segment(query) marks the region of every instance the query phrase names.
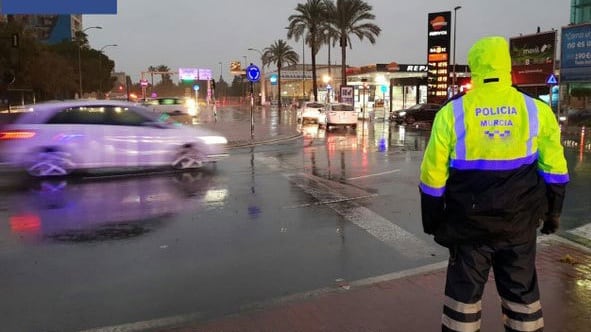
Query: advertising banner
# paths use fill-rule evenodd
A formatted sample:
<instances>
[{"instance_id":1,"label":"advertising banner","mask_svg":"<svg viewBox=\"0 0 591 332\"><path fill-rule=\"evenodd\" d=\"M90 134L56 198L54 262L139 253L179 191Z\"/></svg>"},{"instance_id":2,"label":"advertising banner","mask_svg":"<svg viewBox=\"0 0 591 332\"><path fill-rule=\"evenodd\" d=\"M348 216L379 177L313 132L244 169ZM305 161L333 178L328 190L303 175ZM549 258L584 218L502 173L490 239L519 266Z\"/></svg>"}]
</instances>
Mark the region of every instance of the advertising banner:
<instances>
[{"instance_id":1,"label":"advertising banner","mask_svg":"<svg viewBox=\"0 0 591 332\"><path fill-rule=\"evenodd\" d=\"M2 14L31 14L35 15L48 14L117 14L117 0L3 0L1 3L1 10Z\"/></svg>"},{"instance_id":2,"label":"advertising banner","mask_svg":"<svg viewBox=\"0 0 591 332\"><path fill-rule=\"evenodd\" d=\"M546 85L546 81L549 76L554 73L554 68L556 37L556 31L551 31L537 34L510 38L510 51L512 62L512 74L513 84L520 86L533 85Z\"/></svg>"},{"instance_id":3,"label":"advertising banner","mask_svg":"<svg viewBox=\"0 0 591 332\"><path fill-rule=\"evenodd\" d=\"M340 89L340 102L349 104L354 107L354 86L341 86Z\"/></svg>"},{"instance_id":4,"label":"advertising banner","mask_svg":"<svg viewBox=\"0 0 591 332\"><path fill-rule=\"evenodd\" d=\"M451 19L451 11L445 11L447 12L428 13L428 52L427 57L428 63L427 86L427 102L432 103L443 103L447 98L447 93L449 76L448 71L449 66Z\"/></svg>"},{"instance_id":5,"label":"advertising banner","mask_svg":"<svg viewBox=\"0 0 591 332\"><path fill-rule=\"evenodd\" d=\"M563 27L561 37L561 61L560 78L561 82L591 82L591 24L582 25Z\"/></svg>"}]
</instances>

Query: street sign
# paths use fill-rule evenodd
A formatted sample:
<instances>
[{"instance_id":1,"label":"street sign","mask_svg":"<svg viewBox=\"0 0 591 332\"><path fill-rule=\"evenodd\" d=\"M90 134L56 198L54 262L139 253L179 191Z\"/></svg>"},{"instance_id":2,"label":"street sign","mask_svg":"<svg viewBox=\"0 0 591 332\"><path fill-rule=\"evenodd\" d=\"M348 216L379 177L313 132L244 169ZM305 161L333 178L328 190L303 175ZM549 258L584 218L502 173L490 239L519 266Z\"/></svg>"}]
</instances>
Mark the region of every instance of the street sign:
<instances>
[{"instance_id":1,"label":"street sign","mask_svg":"<svg viewBox=\"0 0 591 332\"><path fill-rule=\"evenodd\" d=\"M250 64L246 69L246 73L247 79L251 82L257 82L260 80L261 74L260 70L256 65Z\"/></svg>"},{"instance_id":2,"label":"street sign","mask_svg":"<svg viewBox=\"0 0 591 332\"><path fill-rule=\"evenodd\" d=\"M558 84L557 78L556 78L554 74L550 74L546 82L546 84L550 85L554 85Z\"/></svg>"},{"instance_id":3,"label":"street sign","mask_svg":"<svg viewBox=\"0 0 591 332\"><path fill-rule=\"evenodd\" d=\"M381 91L382 93L386 93L388 89L389 88L385 85L382 85L381 87Z\"/></svg>"},{"instance_id":4,"label":"street sign","mask_svg":"<svg viewBox=\"0 0 591 332\"><path fill-rule=\"evenodd\" d=\"M149 86L147 85L149 84L147 79L141 79L140 81L140 85L143 87Z\"/></svg>"},{"instance_id":5,"label":"street sign","mask_svg":"<svg viewBox=\"0 0 591 332\"><path fill-rule=\"evenodd\" d=\"M272 86L273 85L277 85L278 81L278 77L277 74L272 74L271 76L270 74L269 80Z\"/></svg>"}]
</instances>

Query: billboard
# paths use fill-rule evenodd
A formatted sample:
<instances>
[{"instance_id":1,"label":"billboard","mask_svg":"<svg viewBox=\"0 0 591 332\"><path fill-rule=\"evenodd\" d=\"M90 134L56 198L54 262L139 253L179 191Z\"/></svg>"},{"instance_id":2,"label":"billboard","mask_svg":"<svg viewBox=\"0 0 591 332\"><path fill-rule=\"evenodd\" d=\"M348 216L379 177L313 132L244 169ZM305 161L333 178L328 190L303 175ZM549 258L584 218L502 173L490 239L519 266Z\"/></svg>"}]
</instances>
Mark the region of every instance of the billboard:
<instances>
[{"instance_id":1,"label":"billboard","mask_svg":"<svg viewBox=\"0 0 591 332\"><path fill-rule=\"evenodd\" d=\"M346 86L342 85L341 87L340 85L340 102L349 104L353 106L355 106L354 99L354 86Z\"/></svg>"},{"instance_id":2,"label":"billboard","mask_svg":"<svg viewBox=\"0 0 591 332\"><path fill-rule=\"evenodd\" d=\"M510 52L512 64L512 76L513 84L522 86L529 85L545 85L549 75L554 74L554 69L556 38L556 31L552 31L537 34L510 38Z\"/></svg>"},{"instance_id":3,"label":"billboard","mask_svg":"<svg viewBox=\"0 0 591 332\"><path fill-rule=\"evenodd\" d=\"M450 48L451 14L450 10L445 12L428 13L428 45L427 60L428 64L427 83L427 102L432 103L443 103L447 98L447 93L449 76L448 73Z\"/></svg>"},{"instance_id":4,"label":"billboard","mask_svg":"<svg viewBox=\"0 0 591 332\"><path fill-rule=\"evenodd\" d=\"M31 14L35 15L48 14L117 14L117 0L36 0L2 0L1 7L2 14Z\"/></svg>"},{"instance_id":5,"label":"billboard","mask_svg":"<svg viewBox=\"0 0 591 332\"><path fill-rule=\"evenodd\" d=\"M561 63L560 76L561 82L587 82L591 81L591 24L584 24L582 25L563 27L561 37Z\"/></svg>"}]
</instances>

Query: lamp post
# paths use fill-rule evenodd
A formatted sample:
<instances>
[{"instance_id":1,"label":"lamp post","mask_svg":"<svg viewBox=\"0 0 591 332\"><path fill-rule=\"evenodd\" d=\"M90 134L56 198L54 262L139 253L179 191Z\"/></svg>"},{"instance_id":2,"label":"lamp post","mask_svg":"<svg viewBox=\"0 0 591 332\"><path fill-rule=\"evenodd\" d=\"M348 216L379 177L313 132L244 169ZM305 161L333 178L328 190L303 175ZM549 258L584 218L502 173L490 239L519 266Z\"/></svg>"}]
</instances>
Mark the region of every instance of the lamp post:
<instances>
[{"instance_id":1,"label":"lamp post","mask_svg":"<svg viewBox=\"0 0 591 332\"><path fill-rule=\"evenodd\" d=\"M454 20L453 25L454 29L453 36L453 71L452 84L452 88L455 95L456 89L456 79L457 81L456 74L456 56L455 58L456 50L456 37L457 17L457 10L461 9L463 7L459 6L455 6L457 7L454 7Z\"/></svg>"},{"instance_id":2,"label":"lamp post","mask_svg":"<svg viewBox=\"0 0 591 332\"><path fill-rule=\"evenodd\" d=\"M78 44L78 61L79 81L79 98L82 98L83 94L82 75L81 56L82 40L80 39L81 40L77 40ZM85 31L92 29L102 29L102 27L100 26L91 26L93 27L88 27L80 31L80 38L82 38L84 34Z\"/></svg>"},{"instance_id":3,"label":"lamp post","mask_svg":"<svg viewBox=\"0 0 591 332\"><path fill-rule=\"evenodd\" d=\"M103 50L106 48L111 47L115 47L119 45L115 44L109 44L104 46L99 49L99 75L102 75L102 60ZM102 77L99 76L99 93L102 94L103 94L102 87Z\"/></svg>"},{"instance_id":4,"label":"lamp post","mask_svg":"<svg viewBox=\"0 0 591 332\"><path fill-rule=\"evenodd\" d=\"M252 48L248 48L249 51L254 51L258 53L259 53L261 60L261 105L264 105L266 102L266 86L265 73L264 69L265 65L263 57L263 52L258 49Z\"/></svg>"}]
</instances>

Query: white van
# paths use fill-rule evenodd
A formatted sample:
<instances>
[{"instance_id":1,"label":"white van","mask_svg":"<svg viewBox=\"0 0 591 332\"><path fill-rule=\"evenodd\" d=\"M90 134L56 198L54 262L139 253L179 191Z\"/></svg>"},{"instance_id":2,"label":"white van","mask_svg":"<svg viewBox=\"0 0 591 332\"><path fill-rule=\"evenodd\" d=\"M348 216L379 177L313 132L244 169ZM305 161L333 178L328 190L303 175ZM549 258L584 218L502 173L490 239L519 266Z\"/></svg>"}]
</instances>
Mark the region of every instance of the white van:
<instances>
[{"instance_id":1,"label":"white van","mask_svg":"<svg viewBox=\"0 0 591 332\"><path fill-rule=\"evenodd\" d=\"M357 127L357 119L358 121L357 113L354 109L352 105L344 103L332 103L327 105L323 115L325 117L321 120L319 119L319 126L325 126L328 131L334 126L349 126L354 129Z\"/></svg>"}]
</instances>

